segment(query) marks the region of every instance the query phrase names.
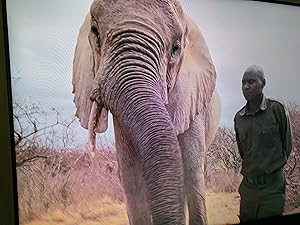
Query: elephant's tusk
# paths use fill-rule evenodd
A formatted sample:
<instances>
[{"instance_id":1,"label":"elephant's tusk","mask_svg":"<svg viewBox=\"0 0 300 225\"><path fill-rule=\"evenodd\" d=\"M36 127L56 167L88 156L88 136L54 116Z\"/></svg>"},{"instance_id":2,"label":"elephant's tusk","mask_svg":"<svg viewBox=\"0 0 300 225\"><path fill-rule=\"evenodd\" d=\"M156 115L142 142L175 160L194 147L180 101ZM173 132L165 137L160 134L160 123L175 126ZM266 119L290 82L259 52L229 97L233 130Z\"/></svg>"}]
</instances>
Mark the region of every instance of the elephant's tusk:
<instances>
[{"instance_id":1,"label":"elephant's tusk","mask_svg":"<svg viewBox=\"0 0 300 225\"><path fill-rule=\"evenodd\" d=\"M99 133L103 133L107 130L108 126L108 110L103 107L102 106L101 113L99 116L97 114L96 123L95 132ZM98 114L101 111L97 111ZM99 109L99 106L98 107Z\"/></svg>"},{"instance_id":2,"label":"elephant's tusk","mask_svg":"<svg viewBox=\"0 0 300 225\"><path fill-rule=\"evenodd\" d=\"M94 101L92 105L92 107L90 113L88 124L88 150L92 158L96 157L95 156L96 135L95 129L96 129L99 116L100 109L99 111L98 107L98 104Z\"/></svg>"}]
</instances>

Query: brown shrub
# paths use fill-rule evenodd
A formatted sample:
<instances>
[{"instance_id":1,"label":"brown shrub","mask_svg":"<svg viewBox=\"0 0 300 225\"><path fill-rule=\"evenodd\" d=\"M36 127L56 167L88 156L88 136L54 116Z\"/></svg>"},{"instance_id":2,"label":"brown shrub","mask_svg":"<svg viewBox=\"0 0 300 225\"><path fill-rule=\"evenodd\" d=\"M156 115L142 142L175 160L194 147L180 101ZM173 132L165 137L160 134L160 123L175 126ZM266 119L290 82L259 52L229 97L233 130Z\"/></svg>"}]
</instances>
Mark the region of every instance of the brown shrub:
<instances>
[{"instance_id":1,"label":"brown shrub","mask_svg":"<svg viewBox=\"0 0 300 225\"><path fill-rule=\"evenodd\" d=\"M50 210L55 209L59 209L64 210L71 205L82 204L82 202L94 202L108 196L114 201L123 201L120 184L119 184L117 164L115 160L115 154L109 151L96 151L96 156L92 161L88 154L82 151L67 151L61 152L48 150L44 152L35 152L35 154L44 156L32 162L28 162L17 168L17 172L19 207L20 221L27 221L38 217Z\"/></svg>"},{"instance_id":2,"label":"brown shrub","mask_svg":"<svg viewBox=\"0 0 300 225\"><path fill-rule=\"evenodd\" d=\"M236 174L236 172L232 170L218 170L211 174L205 181L206 185L206 189L209 191L216 192L236 192L238 189L242 177L240 174Z\"/></svg>"}]
</instances>

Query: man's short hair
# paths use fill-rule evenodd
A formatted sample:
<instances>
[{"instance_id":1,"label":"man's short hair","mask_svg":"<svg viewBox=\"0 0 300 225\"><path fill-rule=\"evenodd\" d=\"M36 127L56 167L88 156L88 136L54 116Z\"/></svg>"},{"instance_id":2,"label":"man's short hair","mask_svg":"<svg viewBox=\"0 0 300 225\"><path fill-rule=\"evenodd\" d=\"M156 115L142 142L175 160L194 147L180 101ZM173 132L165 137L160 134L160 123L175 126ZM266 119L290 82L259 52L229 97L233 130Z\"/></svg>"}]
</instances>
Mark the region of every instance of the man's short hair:
<instances>
[{"instance_id":1,"label":"man's short hair","mask_svg":"<svg viewBox=\"0 0 300 225\"><path fill-rule=\"evenodd\" d=\"M264 70L262 69L263 68L257 65L252 65L248 67L244 73L244 75L248 73L251 73L257 75L259 79L263 82L265 82L265 77Z\"/></svg>"}]
</instances>

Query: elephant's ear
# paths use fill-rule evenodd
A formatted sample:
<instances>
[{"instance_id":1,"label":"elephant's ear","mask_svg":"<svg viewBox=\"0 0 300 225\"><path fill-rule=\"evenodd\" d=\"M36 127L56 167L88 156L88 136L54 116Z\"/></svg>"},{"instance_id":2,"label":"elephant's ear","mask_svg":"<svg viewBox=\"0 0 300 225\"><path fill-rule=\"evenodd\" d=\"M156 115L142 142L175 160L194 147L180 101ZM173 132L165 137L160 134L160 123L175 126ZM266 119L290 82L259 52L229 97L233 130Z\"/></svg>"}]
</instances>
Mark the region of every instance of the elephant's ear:
<instances>
[{"instance_id":1,"label":"elephant's ear","mask_svg":"<svg viewBox=\"0 0 300 225\"><path fill-rule=\"evenodd\" d=\"M169 95L169 103L167 107L171 117L176 133L180 134L188 129L191 121L200 113L204 113L209 105L215 88L216 74L213 63L203 36L197 26L188 18L186 18L187 24L187 30L186 45L184 51L184 56L182 66L177 77L175 84Z\"/></svg>"},{"instance_id":2,"label":"elephant's ear","mask_svg":"<svg viewBox=\"0 0 300 225\"><path fill-rule=\"evenodd\" d=\"M76 106L76 115L79 119L81 126L87 129L88 127L89 117L91 109L92 103L90 99L90 95L91 93L94 76L94 61L91 47L89 43L88 36L90 31L91 17L89 12L83 24L81 26L77 40L77 43L74 55L73 68L73 77L72 82L73 86L74 100L73 100Z\"/></svg>"}]
</instances>

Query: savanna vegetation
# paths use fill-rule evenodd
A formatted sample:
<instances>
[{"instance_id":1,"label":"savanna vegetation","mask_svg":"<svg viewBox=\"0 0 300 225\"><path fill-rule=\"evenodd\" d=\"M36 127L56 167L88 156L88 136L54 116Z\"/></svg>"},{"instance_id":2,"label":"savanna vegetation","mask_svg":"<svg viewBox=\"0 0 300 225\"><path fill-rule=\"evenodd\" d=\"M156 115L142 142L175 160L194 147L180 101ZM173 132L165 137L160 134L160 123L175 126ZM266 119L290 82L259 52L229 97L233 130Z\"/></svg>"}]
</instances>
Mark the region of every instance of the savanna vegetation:
<instances>
[{"instance_id":1,"label":"savanna vegetation","mask_svg":"<svg viewBox=\"0 0 300 225\"><path fill-rule=\"evenodd\" d=\"M32 103L28 105L14 102L14 116L17 178L19 205L19 216L20 224L32 225L73 224L87 225L98 224L107 224L114 225L128 224L124 202L118 176L118 168L113 144L102 146L100 141L95 158L91 159L84 147L76 145L76 138L72 128L77 122L74 117L68 118L62 118L61 114L55 109L45 111ZM241 179L240 171L241 161L237 149L234 131L228 128L220 127L213 143L207 153L205 172L206 179L208 220L210 224L239 223L238 214L239 196L237 192L238 186ZM300 108L295 105L289 105L289 109L293 132L293 150L285 169L287 180L287 197L285 213L295 213L300 206ZM45 122L49 116L50 111L52 122Z\"/></svg>"}]
</instances>

